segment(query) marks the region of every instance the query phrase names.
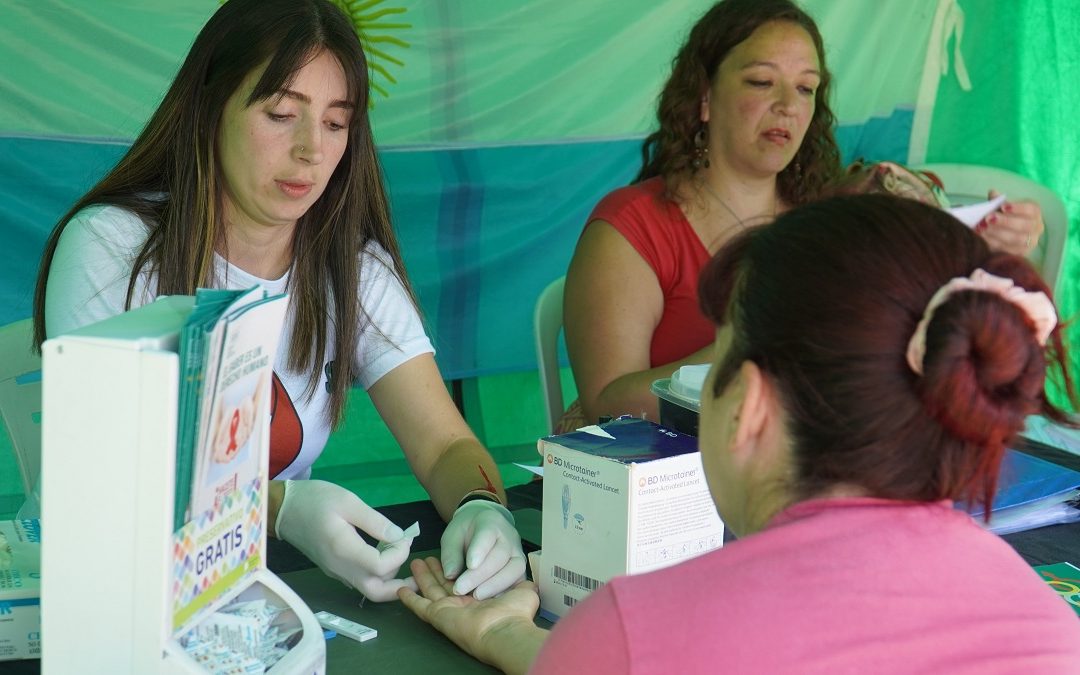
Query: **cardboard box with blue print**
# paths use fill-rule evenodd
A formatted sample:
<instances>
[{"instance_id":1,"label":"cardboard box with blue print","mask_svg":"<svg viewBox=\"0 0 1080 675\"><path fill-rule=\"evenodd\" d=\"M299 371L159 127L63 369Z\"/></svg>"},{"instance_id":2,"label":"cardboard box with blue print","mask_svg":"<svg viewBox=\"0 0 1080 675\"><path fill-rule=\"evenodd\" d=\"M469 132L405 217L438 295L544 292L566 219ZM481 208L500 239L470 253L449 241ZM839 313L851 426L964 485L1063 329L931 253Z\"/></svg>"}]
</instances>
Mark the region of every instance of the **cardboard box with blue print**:
<instances>
[{"instance_id":1,"label":"cardboard box with blue print","mask_svg":"<svg viewBox=\"0 0 1080 675\"><path fill-rule=\"evenodd\" d=\"M652 423L632 418L622 418L598 427L541 439L538 447L544 458L544 485L542 519L542 548L537 573L543 614L557 618L615 575L642 573L675 564L722 546L724 525L717 514L706 483L695 438Z\"/></svg>"},{"instance_id":2,"label":"cardboard box with blue print","mask_svg":"<svg viewBox=\"0 0 1080 675\"><path fill-rule=\"evenodd\" d=\"M40 529L38 520L20 520L16 521L0 521L0 660L41 658L40 574Z\"/></svg>"}]
</instances>

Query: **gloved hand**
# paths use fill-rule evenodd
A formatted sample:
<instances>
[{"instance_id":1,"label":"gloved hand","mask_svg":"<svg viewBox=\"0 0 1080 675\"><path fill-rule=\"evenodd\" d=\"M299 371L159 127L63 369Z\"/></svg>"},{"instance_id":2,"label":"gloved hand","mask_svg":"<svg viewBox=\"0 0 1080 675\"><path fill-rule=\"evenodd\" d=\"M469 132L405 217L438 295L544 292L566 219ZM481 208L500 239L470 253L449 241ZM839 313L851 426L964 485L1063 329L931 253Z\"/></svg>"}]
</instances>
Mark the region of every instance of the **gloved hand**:
<instances>
[{"instance_id":1,"label":"gloved hand","mask_svg":"<svg viewBox=\"0 0 1080 675\"><path fill-rule=\"evenodd\" d=\"M524 578L526 561L512 515L505 507L492 501L474 500L465 503L456 510L441 538L441 561L446 579L456 580L452 591L457 595L473 594L476 599L481 600L497 595Z\"/></svg>"},{"instance_id":2,"label":"gloved hand","mask_svg":"<svg viewBox=\"0 0 1080 675\"><path fill-rule=\"evenodd\" d=\"M287 480L285 484L285 493L277 515L275 530L278 537L291 543L318 565L323 572L362 592L369 599L380 602L396 599L397 589L403 586L416 587L413 579L395 579L397 572L408 557L412 539L403 537L403 531L348 490L329 482L317 480ZM394 542L382 552L367 544L355 530L354 525L379 541Z\"/></svg>"}]
</instances>

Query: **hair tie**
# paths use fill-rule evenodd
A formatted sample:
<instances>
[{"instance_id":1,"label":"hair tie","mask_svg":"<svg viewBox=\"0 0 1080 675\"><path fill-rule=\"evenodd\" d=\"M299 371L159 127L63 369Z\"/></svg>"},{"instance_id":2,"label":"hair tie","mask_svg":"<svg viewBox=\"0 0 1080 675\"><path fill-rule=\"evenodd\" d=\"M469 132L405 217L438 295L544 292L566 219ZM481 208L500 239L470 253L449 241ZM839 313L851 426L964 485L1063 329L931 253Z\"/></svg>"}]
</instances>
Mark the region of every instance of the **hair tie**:
<instances>
[{"instance_id":1,"label":"hair tie","mask_svg":"<svg viewBox=\"0 0 1080 675\"><path fill-rule=\"evenodd\" d=\"M1040 291L1031 292L1015 285L1011 279L995 276L977 268L969 277L960 277L954 278L941 287L931 298L909 342L906 356L908 364L916 374L922 375L926 344L926 330L934 312L956 292L970 290L992 293L1019 307L1035 323L1035 337L1040 346L1044 346L1050 334L1057 324L1057 315L1053 304L1045 293Z\"/></svg>"}]
</instances>

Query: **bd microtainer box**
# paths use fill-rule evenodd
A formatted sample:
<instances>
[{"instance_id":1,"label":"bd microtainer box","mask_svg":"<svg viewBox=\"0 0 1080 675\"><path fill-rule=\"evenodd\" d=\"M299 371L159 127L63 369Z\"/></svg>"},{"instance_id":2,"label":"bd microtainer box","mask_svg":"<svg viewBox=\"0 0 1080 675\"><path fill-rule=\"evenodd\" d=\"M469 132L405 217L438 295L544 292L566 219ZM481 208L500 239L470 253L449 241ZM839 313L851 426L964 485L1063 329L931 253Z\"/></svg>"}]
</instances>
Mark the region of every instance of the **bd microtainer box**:
<instances>
[{"instance_id":1,"label":"bd microtainer box","mask_svg":"<svg viewBox=\"0 0 1080 675\"><path fill-rule=\"evenodd\" d=\"M673 565L723 546L724 525L710 496L695 438L663 426L632 418L622 418L600 426L599 431L581 431L539 439L538 446L544 462L542 525L542 550L538 572L542 612L550 618L560 617L591 592L617 575L642 573Z\"/></svg>"},{"instance_id":2,"label":"bd microtainer box","mask_svg":"<svg viewBox=\"0 0 1080 675\"><path fill-rule=\"evenodd\" d=\"M0 521L0 660L41 658L41 621L40 604L41 586L40 563L40 523L35 519Z\"/></svg>"}]
</instances>

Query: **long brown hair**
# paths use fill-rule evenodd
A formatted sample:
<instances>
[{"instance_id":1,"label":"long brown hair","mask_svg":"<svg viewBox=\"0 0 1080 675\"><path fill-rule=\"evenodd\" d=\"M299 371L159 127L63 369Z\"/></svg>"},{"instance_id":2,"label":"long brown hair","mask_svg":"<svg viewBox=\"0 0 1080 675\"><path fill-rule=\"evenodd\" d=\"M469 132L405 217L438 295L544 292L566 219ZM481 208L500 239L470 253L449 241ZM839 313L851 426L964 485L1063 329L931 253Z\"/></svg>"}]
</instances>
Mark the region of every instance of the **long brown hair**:
<instances>
[{"instance_id":1,"label":"long brown hair","mask_svg":"<svg viewBox=\"0 0 1080 675\"><path fill-rule=\"evenodd\" d=\"M921 501L960 499L990 507L1005 446L1023 427L1026 416L1037 412L1069 425L1067 416L1049 401L1044 390L1048 361L1059 375L1072 405L1077 405L1059 325L1044 348L1036 340L1031 319L1012 303L986 292L958 291L935 310L928 325L923 375L914 374L904 358L908 343L933 294L953 277L966 277L979 268L1029 290L1052 294L1032 265L1021 257L991 252L983 239L944 211L912 200L883 195L842 196L795 208L769 224L745 232L726 244L702 273L699 292L702 311L716 323L732 325L732 346L717 367L713 395L720 394L744 360L755 362L776 384L786 411L795 464L795 493L806 499L838 484L858 485L876 497Z\"/></svg>"},{"instance_id":2,"label":"long brown hair","mask_svg":"<svg viewBox=\"0 0 1080 675\"><path fill-rule=\"evenodd\" d=\"M676 182L690 169L694 150L693 139L700 127L700 103L702 95L709 87L722 61L735 46L747 39L759 27L769 22L781 21L794 23L806 30L814 43L820 66L820 81L815 96L815 109L803 141L793 161L777 175L777 189L780 197L789 205L801 204L815 198L841 171L840 153L833 134L835 117L828 104L831 75L826 65L823 40L813 19L790 0L723 0L715 5L693 26L685 43L674 58L672 72L660 95L657 113L659 128L645 139L642 148L642 167L634 182L658 176L664 177L668 195L673 195Z\"/></svg>"},{"instance_id":3,"label":"long brown hair","mask_svg":"<svg viewBox=\"0 0 1080 675\"><path fill-rule=\"evenodd\" d=\"M225 104L248 74L265 64L266 68L246 102L248 106L277 95L306 63L324 51L334 54L344 70L349 98L354 104L347 149L320 199L299 220L293 236L294 260L289 280L294 325L288 368L312 372L304 395L311 396L323 375L321 365L332 352L335 359L330 384L329 422L334 426L340 420L348 391L356 375L355 342L368 325L358 298L359 256L372 239L389 252L399 278L412 296L390 220L389 207L368 118L368 71L364 54L350 20L326 0L230 0L220 7L200 32L158 109L120 162L61 218L48 240L38 276L34 302L36 344L45 340L44 304L49 271L60 235L75 213L94 204L116 205L136 213L147 226L147 239L134 260L124 308L130 308L137 277L146 272L156 275L156 294L193 294L197 287L214 286L214 251L223 246L226 224L223 220L224 188L216 142Z\"/></svg>"}]
</instances>

